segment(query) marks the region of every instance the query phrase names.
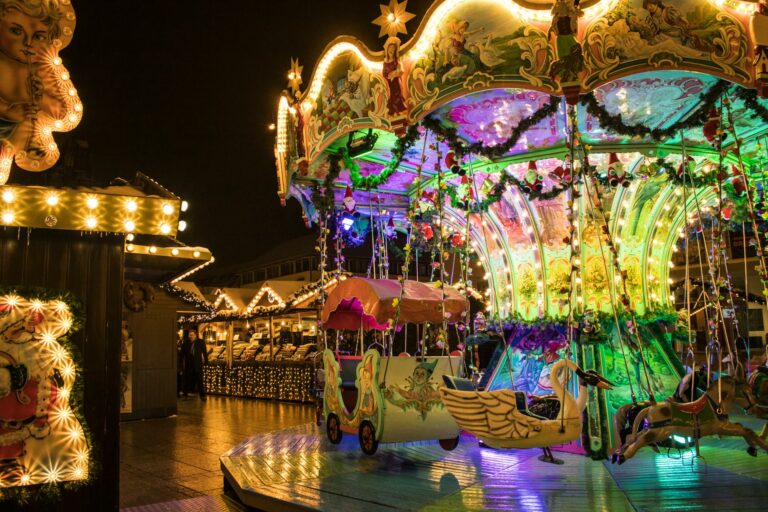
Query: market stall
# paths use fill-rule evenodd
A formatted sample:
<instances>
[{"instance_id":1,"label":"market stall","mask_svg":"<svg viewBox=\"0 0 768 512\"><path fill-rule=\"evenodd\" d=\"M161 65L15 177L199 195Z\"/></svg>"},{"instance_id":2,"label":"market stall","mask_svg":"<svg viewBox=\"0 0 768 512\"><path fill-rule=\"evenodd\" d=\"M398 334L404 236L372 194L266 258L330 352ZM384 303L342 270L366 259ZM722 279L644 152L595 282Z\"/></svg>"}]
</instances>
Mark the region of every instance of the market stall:
<instances>
[{"instance_id":1,"label":"market stall","mask_svg":"<svg viewBox=\"0 0 768 512\"><path fill-rule=\"evenodd\" d=\"M318 313L316 302L319 296L319 284L293 281L268 281L249 288L225 288L216 290L212 313L205 315L182 316L179 321L186 325L197 325L201 335L209 348L208 363L203 368L203 380L207 393L243 397L310 402L318 353ZM325 284L326 291L331 288L330 282Z\"/></svg>"}]
</instances>

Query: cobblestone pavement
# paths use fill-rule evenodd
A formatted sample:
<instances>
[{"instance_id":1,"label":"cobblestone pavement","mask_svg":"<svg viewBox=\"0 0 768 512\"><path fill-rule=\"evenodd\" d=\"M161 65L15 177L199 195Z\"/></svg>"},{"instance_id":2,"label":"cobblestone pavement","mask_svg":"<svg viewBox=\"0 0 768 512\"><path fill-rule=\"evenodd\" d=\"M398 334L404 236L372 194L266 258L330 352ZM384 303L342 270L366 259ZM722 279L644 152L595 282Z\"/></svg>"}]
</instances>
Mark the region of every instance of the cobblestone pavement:
<instances>
[{"instance_id":1,"label":"cobblestone pavement","mask_svg":"<svg viewBox=\"0 0 768 512\"><path fill-rule=\"evenodd\" d=\"M314 420L314 408L307 405L211 396L204 403L196 397L178 400L178 416L162 419L121 423L120 464L120 508L141 506L204 496L217 496L222 494L223 480L219 459L222 454L245 439L256 434L307 423Z\"/></svg>"}]
</instances>

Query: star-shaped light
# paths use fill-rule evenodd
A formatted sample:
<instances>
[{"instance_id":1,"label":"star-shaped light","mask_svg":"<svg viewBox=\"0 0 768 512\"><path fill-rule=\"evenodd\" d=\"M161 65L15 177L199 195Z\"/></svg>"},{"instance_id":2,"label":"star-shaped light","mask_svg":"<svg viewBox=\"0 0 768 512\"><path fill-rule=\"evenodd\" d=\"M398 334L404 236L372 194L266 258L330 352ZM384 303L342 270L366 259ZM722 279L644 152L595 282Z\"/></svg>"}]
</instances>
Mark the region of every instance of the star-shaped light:
<instances>
[{"instance_id":1,"label":"star-shaped light","mask_svg":"<svg viewBox=\"0 0 768 512\"><path fill-rule=\"evenodd\" d=\"M395 36L400 33L407 34L406 23L416 16L406 11L407 5L407 0L400 2L396 0L390 0L389 5L380 4L381 15L375 19L372 23L380 26L379 37L388 36Z\"/></svg>"},{"instance_id":2,"label":"star-shaped light","mask_svg":"<svg viewBox=\"0 0 768 512\"><path fill-rule=\"evenodd\" d=\"M300 86L303 82L301 76L303 66L299 65L298 57L297 59L291 58L291 66L287 76L288 80L288 86L294 94L300 89Z\"/></svg>"}]
</instances>

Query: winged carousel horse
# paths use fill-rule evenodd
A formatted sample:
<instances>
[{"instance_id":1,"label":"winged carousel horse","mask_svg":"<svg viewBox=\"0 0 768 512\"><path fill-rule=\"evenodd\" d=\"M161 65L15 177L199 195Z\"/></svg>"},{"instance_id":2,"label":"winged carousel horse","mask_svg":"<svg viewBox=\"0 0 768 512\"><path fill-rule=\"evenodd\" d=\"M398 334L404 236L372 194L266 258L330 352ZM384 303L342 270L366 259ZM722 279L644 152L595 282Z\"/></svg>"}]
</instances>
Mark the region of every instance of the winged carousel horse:
<instances>
[{"instance_id":1,"label":"winged carousel horse","mask_svg":"<svg viewBox=\"0 0 768 512\"><path fill-rule=\"evenodd\" d=\"M549 447L569 442L579 437L582 431L582 413L586 407L587 397L586 384L606 389L612 389L612 383L592 371L584 372L573 361L562 359L553 365L551 382L556 398L543 400L558 402L559 407L545 407L541 409L552 411L550 417L537 415L529 410L525 392L506 389L483 391L452 389L448 385L440 388L444 404L460 428L474 435L486 445L496 448L543 448L545 453L541 460L548 462L559 463L552 456ZM579 378L579 394L575 399L564 387L565 374L568 369L573 370Z\"/></svg>"},{"instance_id":2,"label":"winged carousel horse","mask_svg":"<svg viewBox=\"0 0 768 512\"><path fill-rule=\"evenodd\" d=\"M768 444L750 429L738 423L729 421L726 411L733 402L742 403L750 400L751 392L746 386L740 385L734 377L723 375L716 381L712 381L703 395L691 402L681 402L670 399L653 404L642 404L635 406L642 409L638 411L631 411L625 406L618 411L615 419L617 431L625 430L625 436L619 449L613 454L612 461L621 464L632 457L641 448L645 446L655 447L656 443L662 442L674 434L695 439L711 435L743 437L749 446L747 450L750 455L757 456L757 445L768 452ZM633 417L631 429L627 429L628 411Z\"/></svg>"}]
</instances>

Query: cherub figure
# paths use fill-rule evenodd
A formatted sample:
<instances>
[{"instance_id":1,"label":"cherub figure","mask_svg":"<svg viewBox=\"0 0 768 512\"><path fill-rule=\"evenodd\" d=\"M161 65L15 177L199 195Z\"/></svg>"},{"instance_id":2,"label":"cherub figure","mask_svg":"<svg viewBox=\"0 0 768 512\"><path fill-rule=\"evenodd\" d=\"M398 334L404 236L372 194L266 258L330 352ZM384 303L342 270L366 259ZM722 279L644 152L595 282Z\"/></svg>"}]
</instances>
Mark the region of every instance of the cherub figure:
<instances>
[{"instance_id":1,"label":"cherub figure","mask_svg":"<svg viewBox=\"0 0 768 512\"><path fill-rule=\"evenodd\" d=\"M57 0L0 0L0 185L7 181L13 157L21 168L32 171L42 171L52 166L60 155L52 136L51 131L67 131L75 127L81 118L82 106L66 71L58 57L58 51L71 41L75 18L72 6Z\"/></svg>"}]
</instances>

